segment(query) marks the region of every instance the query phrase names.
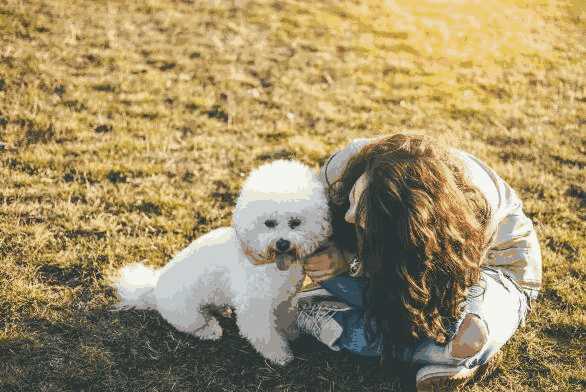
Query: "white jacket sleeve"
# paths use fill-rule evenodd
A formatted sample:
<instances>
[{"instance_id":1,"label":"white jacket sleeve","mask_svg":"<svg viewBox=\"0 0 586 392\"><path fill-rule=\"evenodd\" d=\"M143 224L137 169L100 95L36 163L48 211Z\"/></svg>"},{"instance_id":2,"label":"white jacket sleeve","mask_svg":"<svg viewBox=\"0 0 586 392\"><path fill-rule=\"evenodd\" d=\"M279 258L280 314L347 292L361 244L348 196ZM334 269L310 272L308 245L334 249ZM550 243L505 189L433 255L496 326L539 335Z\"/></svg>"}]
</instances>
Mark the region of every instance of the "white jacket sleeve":
<instances>
[{"instance_id":1,"label":"white jacket sleeve","mask_svg":"<svg viewBox=\"0 0 586 392\"><path fill-rule=\"evenodd\" d=\"M361 150L360 149L375 139L359 138L361 139L354 139L344 148L331 155L320 170L320 178L325 186L327 187L340 179L350 159Z\"/></svg>"},{"instance_id":2,"label":"white jacket sleeve","mask_svg":"<svg viewBox=\"0 0 586 392\"><path fill-rule=\"evenodd\" d=\"M490 207L491 211L489 230L493 236L484 265L499 269L508 274L532 296L536 297L542 283L542 264L540 246L531 220L524 214L522 202L515 192L498 174L477 158L462 151L455 150L453 151L462 161L468 178L484 195Z\"/></svg>"}]
</instances>

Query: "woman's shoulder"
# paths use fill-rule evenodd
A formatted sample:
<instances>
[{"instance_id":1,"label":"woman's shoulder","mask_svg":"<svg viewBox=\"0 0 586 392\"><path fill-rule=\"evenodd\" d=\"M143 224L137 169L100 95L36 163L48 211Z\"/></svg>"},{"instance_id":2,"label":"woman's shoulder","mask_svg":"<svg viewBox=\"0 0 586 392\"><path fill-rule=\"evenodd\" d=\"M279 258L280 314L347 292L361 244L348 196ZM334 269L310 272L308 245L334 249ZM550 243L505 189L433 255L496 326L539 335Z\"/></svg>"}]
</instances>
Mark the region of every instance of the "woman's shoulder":
<instances>
[{"instance_id":1,"label":"woman's shoulder","mask_svg":"<svg viewBox=\"0 0 586 392\"><path fill-rule=\"evenodd\" d=\"M350 140L346 146L337 152L343 155L347 155L350 157L356 154L365 146L377 140L377 138L356 138Z\"/></svg>"},{"instance_id":2,"label":"woman's shoulder","mask_svg":"<svg viewBox=\"0 0 586 392\"><path fill-rule=\"evenodd\" d=\"M490 167L484 162L475 156L465 151L457 149L451 149L450 152L462 163L465 174L468 180L484 195L492 211L492 218L498 222L513 211L522 208L522 203L516 193L511 186Z\"/></svg>"}]
</instances>

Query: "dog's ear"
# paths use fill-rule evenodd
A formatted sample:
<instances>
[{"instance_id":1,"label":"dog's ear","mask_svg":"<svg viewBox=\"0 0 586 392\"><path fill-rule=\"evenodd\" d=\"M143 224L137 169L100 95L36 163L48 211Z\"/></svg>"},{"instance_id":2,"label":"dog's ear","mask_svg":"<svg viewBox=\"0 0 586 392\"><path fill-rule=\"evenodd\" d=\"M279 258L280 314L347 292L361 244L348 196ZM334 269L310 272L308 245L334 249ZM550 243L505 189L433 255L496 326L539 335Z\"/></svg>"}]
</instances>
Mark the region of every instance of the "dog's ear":
<instances>
[{"instance_id":1,"label":"dog's ear","mask_svg":"<svg viewBox=\"0 0 586 392\"><path fill-rule=\"evenodd\" d=\"M237 235L239 239L240 247L242 248L243 252L247 257L248 260L254 265L262 265L272 263L275 261L275 253L270 253L266 258L262 258L255 254Z\"/></svg>"}]
</instances>

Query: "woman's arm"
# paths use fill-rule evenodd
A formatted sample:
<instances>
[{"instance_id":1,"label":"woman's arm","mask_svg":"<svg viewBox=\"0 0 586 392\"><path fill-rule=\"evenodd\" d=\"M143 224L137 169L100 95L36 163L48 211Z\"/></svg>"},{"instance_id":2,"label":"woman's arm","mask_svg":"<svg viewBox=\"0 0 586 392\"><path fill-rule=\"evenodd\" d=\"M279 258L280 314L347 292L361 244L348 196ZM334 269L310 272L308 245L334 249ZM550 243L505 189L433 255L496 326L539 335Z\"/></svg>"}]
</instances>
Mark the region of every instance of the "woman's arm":
<instances>
[{"instance_id":1,"label":"woman's arm","mask_svg":"<svg viewBox=\"0 0 586 392\"><path fill-rule=\"evenodd\" d=\"M322 282L335 276L348 272L353 276L358 276L361 272L360 264L356 262L355 255L340 249L331 241L319 251L307 257L305 261L304 267L307 274L314 282ZM373 139L362 138L352 140L346 147L338 151L328 158L322 167L320 173L321 180L326 188L335 182L340 179L344 171L349 160L364 146L371 142Z\"/></svg>"},{"instance_id":2,"label":"woman's arm","mask_svg":"<svg viewBox=\"0 0 586 392\"><path fill-rule=\"evenodd\" d=\"M541 286L542 276L542 265L540 248L536 233L531 220L524 214L522 202L513 189L492 169L482 161L468 153L453 149L454 154L462 160L468 178L485 197L491 210L491 215L488 229L492 239L483 265L501 270L516 280L532 297L536 297Z\"/></svg>"},{"instance_id":3,"label":"woman's arm","mask_svg":"<svg viewBox=\"0 0 586 392\"><path fill-rule=\"evenodd\" d=\"M334 243L330 242L319 251L307 257L304 264L304 270L313 282L319 283L338 275L345 273L349 270L349 264L343 251L336 247Z\"/></svg>"},{"instance_id":4,"label":"woman's arm","mask_svg":"<svg viewBox=\"0 0 586 392\"><path fill-rule=\"evenodd\" d=\"M320 171L320 177L325 187L328 187L335 182L340 179L345 169L348 162L354 155L360 151L360 149L375 139L362 138L357 139L353 139L347 146L331 155L325 162Z\"/></svg>"}]
</instances>

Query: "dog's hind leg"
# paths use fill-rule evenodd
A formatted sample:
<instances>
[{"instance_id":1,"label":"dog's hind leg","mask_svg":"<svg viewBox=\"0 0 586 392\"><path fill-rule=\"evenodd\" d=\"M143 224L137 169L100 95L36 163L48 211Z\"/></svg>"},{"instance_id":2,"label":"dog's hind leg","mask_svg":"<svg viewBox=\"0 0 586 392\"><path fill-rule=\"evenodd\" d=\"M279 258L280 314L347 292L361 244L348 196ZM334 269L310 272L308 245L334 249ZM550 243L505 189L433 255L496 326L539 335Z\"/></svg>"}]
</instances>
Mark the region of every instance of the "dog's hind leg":
<instances>
[{"instance_id":1,"label":"dog's hind leg","mask_svg":"<svg viewBox=\"0 0 586 392\"><path fill-rule=\"evenodd\" d=\"M212 315L208 309L203 308L199 311L201 315L205 321L204 325L195 330L191 333L197 337L204 340L217 340L222 337L223 331L217 319Z\"/></svg>"},{"instance_id":2,"label":"dog's hind leg","mask_svg":"<svg viewBox=\"0 0 586 392\"><path fill-rule=\"evenodd\" d=\"M184 307L180 310L175 302L173 309L168 310L160 307L159 311L163 318L179 331L193 335L203 340L217 340L221 338L223 331L217 319L203 306L198 309L191 307Z\"/></svg>"}]
</instances>

